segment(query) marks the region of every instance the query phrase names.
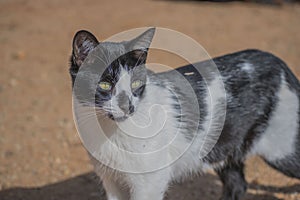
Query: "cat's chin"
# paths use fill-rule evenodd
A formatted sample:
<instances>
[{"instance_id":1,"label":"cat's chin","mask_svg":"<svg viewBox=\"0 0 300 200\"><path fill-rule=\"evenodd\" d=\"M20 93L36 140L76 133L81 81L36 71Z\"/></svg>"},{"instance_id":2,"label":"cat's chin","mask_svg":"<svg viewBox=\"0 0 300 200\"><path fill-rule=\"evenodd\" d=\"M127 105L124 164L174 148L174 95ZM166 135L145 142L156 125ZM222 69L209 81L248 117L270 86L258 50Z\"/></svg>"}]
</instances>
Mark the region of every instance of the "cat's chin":
<instances>
[{"instance_id":1,"label":"cat's chin","mask_svg":"<svg viewBox=\"0 0 300 200\"><path fill-rule=\"evenodd\" d=\"M108 115L108 119L109 118L114 121L118 122L122 122L128 119L129 117L129 115L125 115L120 117L113 116L113 115L109 113Z\"/></svg>"}]
</instances>

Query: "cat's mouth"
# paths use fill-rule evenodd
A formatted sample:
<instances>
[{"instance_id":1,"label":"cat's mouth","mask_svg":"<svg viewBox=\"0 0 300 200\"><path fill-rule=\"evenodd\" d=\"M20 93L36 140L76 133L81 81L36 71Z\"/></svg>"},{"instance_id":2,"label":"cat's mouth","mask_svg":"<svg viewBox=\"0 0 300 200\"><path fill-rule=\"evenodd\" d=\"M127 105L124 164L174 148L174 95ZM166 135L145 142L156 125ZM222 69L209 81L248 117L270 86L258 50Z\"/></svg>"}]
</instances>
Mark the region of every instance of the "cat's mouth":
<instances>
[{"instance_id":1,"label":"cat's mouth","mask_svg":"<svg viewBox=\"0 0 300 200\"><path fill-rule=\"evenodd\" d=\"M109 113L107 114L108 118L111 118L109 119L113 120L117 122L121 122L124 121L129 118L132 114L126 114L123 116L114 116L113 114Z\"/></svg>"}]
</instances>

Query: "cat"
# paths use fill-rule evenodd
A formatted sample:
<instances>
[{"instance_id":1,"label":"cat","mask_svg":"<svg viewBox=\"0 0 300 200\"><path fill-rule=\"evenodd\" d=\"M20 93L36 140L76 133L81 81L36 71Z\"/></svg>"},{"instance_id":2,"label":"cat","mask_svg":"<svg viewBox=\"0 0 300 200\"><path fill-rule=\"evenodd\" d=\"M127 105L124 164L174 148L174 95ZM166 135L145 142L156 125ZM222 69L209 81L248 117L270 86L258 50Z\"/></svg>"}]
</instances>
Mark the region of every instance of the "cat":
<instances>
[{"instance_id":1,"label":"cat","mask_svg":"<svg viewBox=\"0 0 300 200\"><path fill-rule=\"evenodd\" d=\"M155 28L151 28L132 40L120 42L99 42L93 34L84 30L77 32L73 40L70 73L74 92L79 75L87 87L81 92L86 93L92 92L95 96L93 100L82 98L82 94L73 96L78 103L84 107L94 107L98 112L97 118L105 131L110 142L104 142L97 155L90 155L96 173L102 180L108 200L162 200L171 182L187 177L191 174L200 172L210 168L214 169L219 176L223 184L222 200L238 200L242 199L247 189L247 183L244 176L244 160L251 155L259 155L271 166L286 175L291 177L300 178L300 145L299 122L299 103L300 87L299 82L284 62L277 57L269 53L253 49L245 50L204 61L180 67L176 69L158 73L154 73L146 68L146 61L151 42L155 33ZM157 153L150 156L140 157L119 152L112 148L111 143L129 152L145 153L154 151L168 145L167 149L162 153ZM149 124L149 114L152 119L152 127L147 129L140 126L136 128L132 127L132 118L140 124ZM211 61L215 64L220 74L210 71ZM84 70L88 65L92 65L99 70ZM164 134L155 134L157 126L162 127L159 132ZM130 136L122 133L123 128L130 132ZM208 136L202 133L209 128ZM213 126L207 124L211 118ZM213 93L215 100L209 100ZM223 87L227 95L222 94ZM161 105L156 109L152 105ZM221 112L224 106L227 112ZM170 144L170 138L176 138ZM150 107L155 110L149 113ZM210 142L215 145L210 148Z\"/></svg>"}]
</instances>

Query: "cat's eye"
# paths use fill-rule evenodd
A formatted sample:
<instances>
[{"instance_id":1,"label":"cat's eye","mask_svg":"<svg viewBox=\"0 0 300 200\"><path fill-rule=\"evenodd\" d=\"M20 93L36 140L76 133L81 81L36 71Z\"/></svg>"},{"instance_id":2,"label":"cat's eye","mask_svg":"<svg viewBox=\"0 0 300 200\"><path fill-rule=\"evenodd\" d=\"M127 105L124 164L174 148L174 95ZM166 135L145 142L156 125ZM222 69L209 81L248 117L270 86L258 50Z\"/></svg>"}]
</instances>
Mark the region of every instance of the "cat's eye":
<instances>
[{"instance_id":1,"label":"cat's eye","mask_svg":"<svg viewBox=\"0 0 300 200\"><path fill-rule=\"evenodd\" d=\"M112 87L112 85L110 83L106 82L100 82L99 85L100 88L105 91L110 91Z\"/></svg>"},{"instance_id":2,"label":"cat's eye","mask_svg":"<svg viewBox=\"0 0 300 200\"><path fill-rule=\"evenodd\" d=\"M143 85L143 81L139 80L136 80L132 82L131 85L132 88L135 89Z\"/></svg>"}]
</instances>

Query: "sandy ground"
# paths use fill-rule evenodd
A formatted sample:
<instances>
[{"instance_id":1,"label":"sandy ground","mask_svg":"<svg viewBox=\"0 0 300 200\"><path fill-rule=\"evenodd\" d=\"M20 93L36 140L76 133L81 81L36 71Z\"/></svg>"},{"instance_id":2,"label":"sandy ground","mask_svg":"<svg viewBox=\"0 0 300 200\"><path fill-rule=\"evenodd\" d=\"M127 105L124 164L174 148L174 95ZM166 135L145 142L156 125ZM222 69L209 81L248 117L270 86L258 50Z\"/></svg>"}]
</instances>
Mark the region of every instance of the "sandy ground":
<instances>
[{"instance_id":1,"label":"sandy ground","mask_svg":"<svg viewBox=\"0 0 300 200\"><path fill-rule=\"evenodd\" d=\"M71 86L68 71L68 62L71 49L71 41L75 32L80 29L88 29L94 32L100 39L104 39L116 33L132 28L147 26L159 26L173 29L189 35L203 45L210 55L215 56L247 48L258 48L272 52L284 59L295 73L300 76L300 5L286 5L279 7L237 2L224 4L177 1L110 1L88 0L84 1L74 0L31 1L21 0L0 0L0 52L1 68L0 77L0 200L62 200L98 199L101 194L100 186L94 175L86 153L79 140L73 122L71 104ZM300 199L300 182L282 175L268 167L258 157L248 160L246 172L250 187L246 196L246 200L273 200L282 199L291 200ZM221 185L215 174L208 174L174 186L168 194L168 199L217 199L221 191Z\"/></svg>"}]
</instances>

